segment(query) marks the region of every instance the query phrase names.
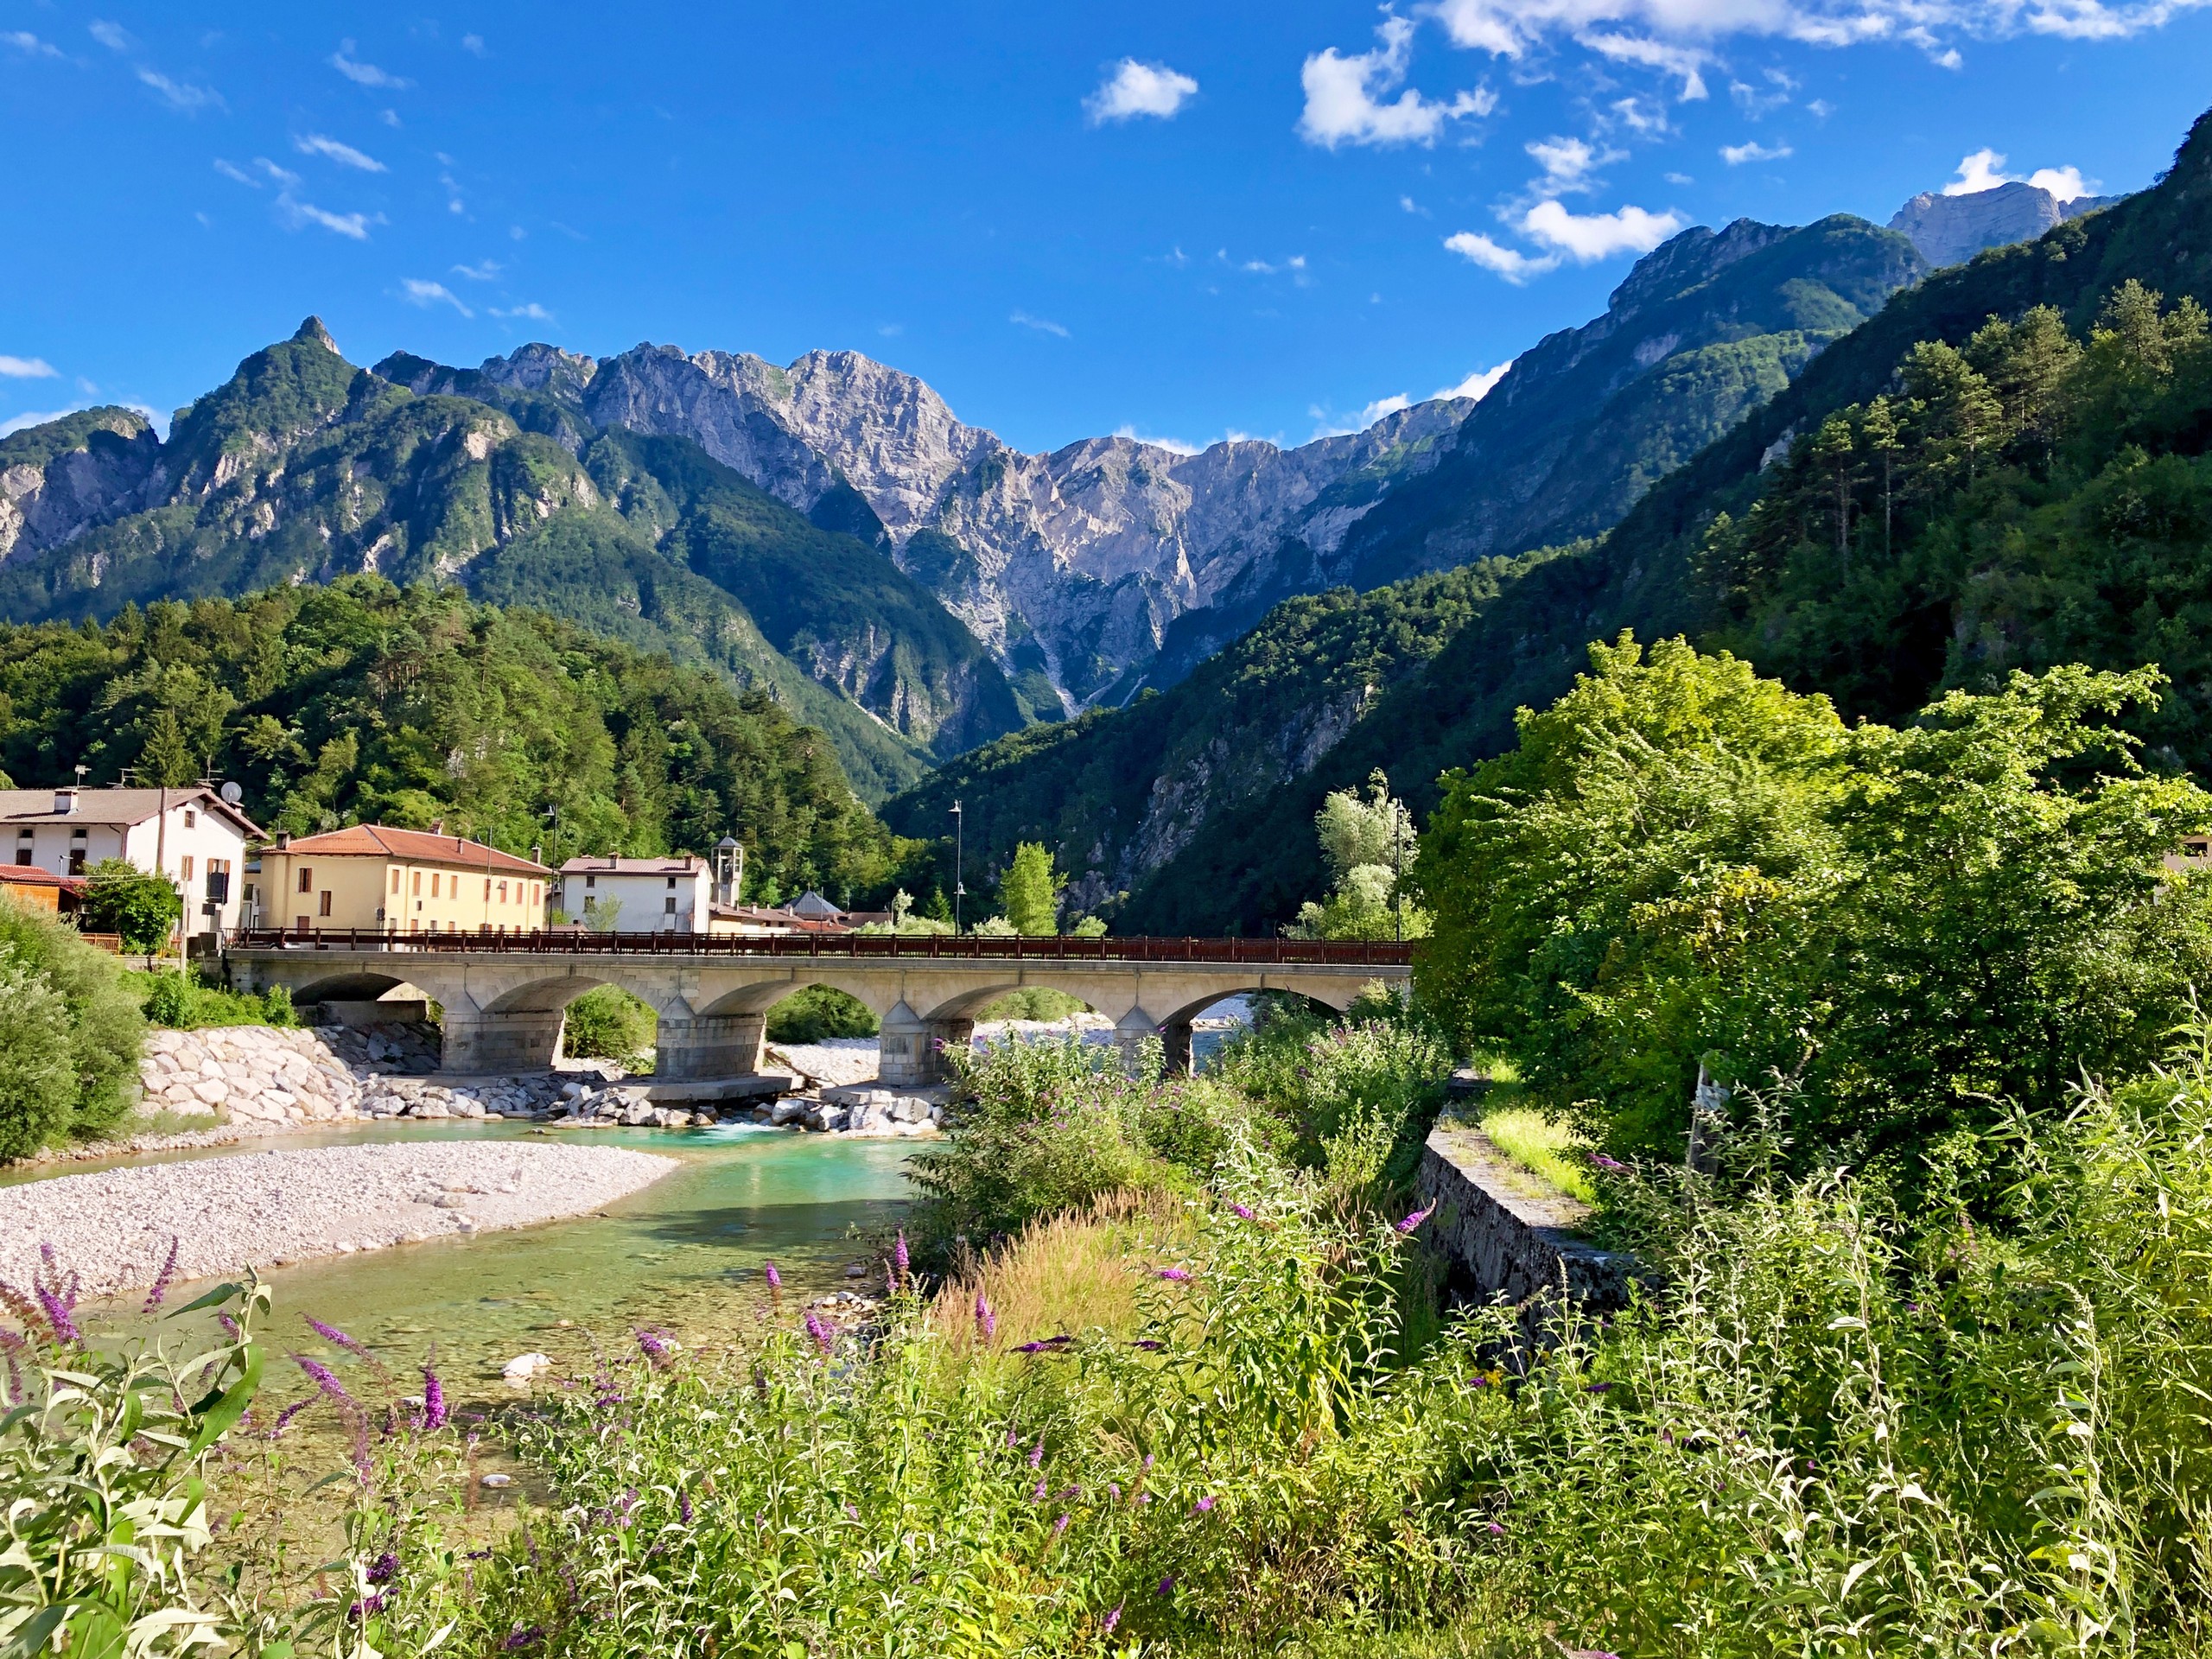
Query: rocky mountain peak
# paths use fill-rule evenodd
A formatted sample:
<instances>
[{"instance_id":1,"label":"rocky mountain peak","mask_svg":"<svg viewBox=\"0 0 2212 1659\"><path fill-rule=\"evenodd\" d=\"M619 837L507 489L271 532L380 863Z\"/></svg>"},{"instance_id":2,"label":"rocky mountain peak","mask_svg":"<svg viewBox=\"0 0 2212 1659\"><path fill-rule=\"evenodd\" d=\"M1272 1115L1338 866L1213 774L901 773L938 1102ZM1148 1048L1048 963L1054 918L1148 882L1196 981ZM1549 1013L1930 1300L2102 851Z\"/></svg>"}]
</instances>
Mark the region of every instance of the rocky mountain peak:
<instances>
[{"instance_id":1,"label":"rocky mountain peak","mask_svg":"<svg viewBox=\"0 0 2212 1659\"><path fill-rule=\"evenodd\" d=\"M291 339L293 342L318 345L334 354L343 356L335 341L319 315L309 315L302 323Z\"/></svg>"},{"instance_id":2,"label":"rocky mountain peak","mask_svg":"<svg viewBox=\"0 0 2212 1659\"><path fill-rule=\"evenodd\" d=\"M1891 219L1889 227L1907 236L1931 266L1938 268L1962 263L1985 251L2038 238L2058 224L2120 200L2118 196L2080 197L2062 200L2041 187L2013 181L1986 190L1955 194L1923 193L1910 199Z\"/></svg>"},{"instance_id":3,"label":"rocky mountain peak","mask_svg":"<svg viewBox=\"0 0 2212 1659\"><path fill-rule=\"evenodd\" d=\"M1608 312L1622 317L1650 304L1669 299L1789 234L1793 227L1765 224L1741 217L1717 232L1706 226L1694 226L1679 233L1639 260L1608 299Z\"/></svg>"}]
</instances>

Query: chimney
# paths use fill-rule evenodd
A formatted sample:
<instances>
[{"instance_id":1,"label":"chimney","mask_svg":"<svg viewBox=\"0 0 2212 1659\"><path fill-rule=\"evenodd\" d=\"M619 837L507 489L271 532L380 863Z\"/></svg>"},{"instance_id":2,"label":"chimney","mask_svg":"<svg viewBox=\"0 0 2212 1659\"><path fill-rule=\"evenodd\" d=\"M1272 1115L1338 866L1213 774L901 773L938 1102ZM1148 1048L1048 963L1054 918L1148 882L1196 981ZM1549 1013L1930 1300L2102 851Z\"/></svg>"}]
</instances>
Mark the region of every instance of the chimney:
<instances>
[{"instance_id":1,"label":"chimney","mask_svg":"<svg viewBox=\"0 0 2212 1659\"><path fill-rule=\"evenodd\" d=\"M57 815L73 815L78 809L79 793L75 788L57 788L54 794L54 812Z\"/></svg>"},{"instance_id":2,"label":"chimney","mask_svg":"<svg viewBox=\"0 0 2212 1659\"><path fill-rule=\"evenodd\" d=\"M283 852L288 850L292 838L290 832L280 830L276 836L275 845L277 851Z\"/></svg>"},{"instance_id":3,"label":"chimney","mask_svg":"<svg viewBox=\"0 0 2212 1659\"><path fill-rule=\"evenodd\" d=\"M430 833L434 836L442 836L444 832L444 822L442 818L434 821Z\"/></svg>"}]
</instances>

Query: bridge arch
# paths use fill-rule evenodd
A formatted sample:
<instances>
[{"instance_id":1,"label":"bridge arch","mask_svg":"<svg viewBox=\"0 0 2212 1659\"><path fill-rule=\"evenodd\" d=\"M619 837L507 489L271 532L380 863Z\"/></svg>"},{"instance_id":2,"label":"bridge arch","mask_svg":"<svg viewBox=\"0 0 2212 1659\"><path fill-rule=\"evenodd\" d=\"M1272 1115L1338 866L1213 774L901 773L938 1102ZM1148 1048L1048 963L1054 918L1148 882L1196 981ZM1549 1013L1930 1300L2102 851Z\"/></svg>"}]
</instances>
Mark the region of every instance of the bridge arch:
<instances>
[{"instance_id":1,"label":"bridge arch","mask_svg":"<svg viewBox=\"0 0 2212 1659\"><path fill-rule=\"evenodd\" d=\"M395 989L413 988L406 980L395 976L356 969L337 971L310 981L292 989L295 1002L311 1005L333 1001L378 1001Z\"/></svg>"}]
</instances>

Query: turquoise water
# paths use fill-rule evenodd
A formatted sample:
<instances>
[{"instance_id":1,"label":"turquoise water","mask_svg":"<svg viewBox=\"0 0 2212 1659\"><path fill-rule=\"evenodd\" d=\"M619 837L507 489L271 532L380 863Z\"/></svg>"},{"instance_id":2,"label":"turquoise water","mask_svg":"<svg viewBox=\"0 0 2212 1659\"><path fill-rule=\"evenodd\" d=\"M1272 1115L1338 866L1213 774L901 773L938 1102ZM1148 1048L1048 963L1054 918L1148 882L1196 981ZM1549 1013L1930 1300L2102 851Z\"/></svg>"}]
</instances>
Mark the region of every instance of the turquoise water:
<instances>
[{"instance_id":1,"label":"turquoise water","mask_svg":"<svg viewBox=\"0 0 2212 1659\"><path fill-rule=\"evenodd\" d=\"M520 1353L544 1352L562 1374L588 1373L595 1344L629 1349L637 1326L664 1328L695 1347L750 1325L768 1309L761 1264L772 1258L786 1282L785 1311L800 1297L838 1287L881 1289L874 1245L897 1222L911 1193L902 1171L912 1141L853 1141L745 1126L678 1131L613 1128L534 1138L524 1123L461 1122L328 1130L246 1143L246 1150L407 1140L540 1139L621 1146L677 1158L681 1167L655 1184L591 1217L306 1262L266 1274L276 1294L275 1345L333 1357L302 1320L308 1313L364 1341L396 1369L418 1364L435 1346L439 1372L457 1395L499 1396L502 1365ZM109 1163L176 1162L232 1153L232 1149L109 1160ZM86 1172L108 1165L74 1163L7 1177L10 1181ZM848 1280L850 1265L866 1265L869 1278Z\"/></svg>"}]
</instances>

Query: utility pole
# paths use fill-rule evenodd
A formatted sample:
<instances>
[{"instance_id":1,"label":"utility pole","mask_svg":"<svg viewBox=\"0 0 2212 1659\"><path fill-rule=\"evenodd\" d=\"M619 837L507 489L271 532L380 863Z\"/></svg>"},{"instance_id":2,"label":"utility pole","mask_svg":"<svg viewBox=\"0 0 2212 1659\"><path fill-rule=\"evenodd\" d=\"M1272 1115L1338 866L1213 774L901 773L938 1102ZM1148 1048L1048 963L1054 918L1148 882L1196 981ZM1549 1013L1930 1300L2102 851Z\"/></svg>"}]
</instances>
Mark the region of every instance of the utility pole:
<instances>
[{"instance_id":1,"label":"utility pole","mask_svg":"<svg viewBox=\"0 0 2212 1659\"><path fill-rule=\"evenodd\" d=\"M962 925L962 900L964 895L964 817L961 803L956 798L950 810L956 821L956 861L955 907L956 937L959 934Z\"/></svg>"},{"instance_id":2,"label":"utility pole","mask_svg":"<svg viewBox=\"0 0 2212 1659\"><path fill-rule=\"evenodd\" d=\"M1395 922L1396 940L1402 944L1404 940L1404 901L1402 890L1404 814L1400 804L1391 798L1389 806L1392 820L1393 875L1392 904Z\"/></svg>"}]
</instances>

